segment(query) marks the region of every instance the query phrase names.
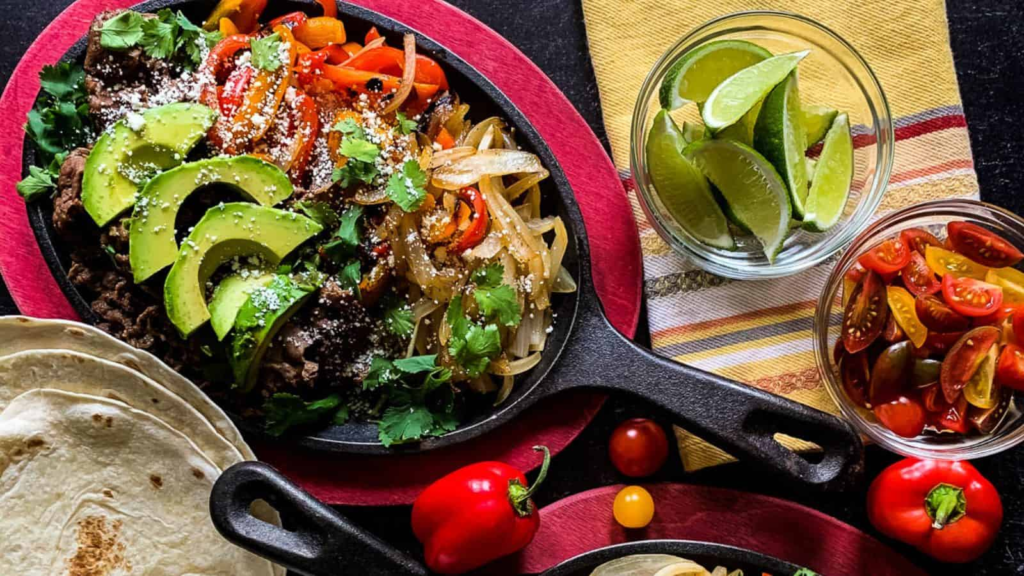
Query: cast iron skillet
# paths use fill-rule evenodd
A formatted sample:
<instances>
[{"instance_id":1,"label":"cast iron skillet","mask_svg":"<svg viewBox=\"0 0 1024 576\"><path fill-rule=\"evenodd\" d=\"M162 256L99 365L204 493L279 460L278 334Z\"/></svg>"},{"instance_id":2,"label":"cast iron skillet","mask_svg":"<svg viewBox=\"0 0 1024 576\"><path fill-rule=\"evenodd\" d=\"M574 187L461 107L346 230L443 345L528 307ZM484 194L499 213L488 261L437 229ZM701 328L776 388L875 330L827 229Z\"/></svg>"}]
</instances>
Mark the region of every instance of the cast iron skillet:
<instances>
[{"instance_id":1,"label":"cast iron skillet","mask_svg":"<svg viewBox=\"0 0 1024 576\"><path fill-rule=\"evenodd\" d=\"M213 523L225 538L241 547L305 576L328 576L338 574L352 574L402 576L426 576L430 572L418 562L360 528L292 483L267 464L256 462L245 462L234 465L223 473L213 487L210 506ZM720 564L731 570L741 569L748 574L770 573L776 576L791 576L799 567L753 551L711 543L670 540L627 543L594 550L566 561L544 572L542 576L587 576L600 564L626 555L655 553L679 555L710 567ZM257 499L263 499L280 512L290 529L285 529L265 523L250 514L250 504Z\"/></svg>"},{"instance_id":2,"label":"cast iron skillet","mask_svg":"<svg viewBox=\"0 0 1024 576\"><path fill-rule=\"evenodd\" d=\"M575 197L556 159L533 127L505 95L467 63L428 38L417 33L417 47L444 65L454 91L471 104L471 115L478 120L497 113L508 120L515 129L521 146L538 154L552 175L544 184L545 214L558 213L566 223L571 237L564 264L578 282L579 292L554 298L555 323L539 365L521 378L511 396L496 410L488 406L454 432L416 444L387 449L379 443L375 424L354 422L329 428L305 437L294 436L288 441L319 450L358 453L388 454L398 451L423 451L455 444L499 427L542 398L570 389L582 387L624 391L641 396L673 414L676 422L737 457L760 462L798 481L824 486L848 482L861 467L863 447L851 425L826 413L654 355L625 339L607 321L593 287L586 231ZM77 312L88 322L98 322L85 299L67 279L67 251L53 232L51 202L39 202L29 206L30 220L48 265ZM366 9L343 3L338 8L350 36L359 39L372 24L387 35L391 43L400 45L400 35L411 29ZM154 0L136 6L139 11L153 11L170 6L197 20L206 17L213 4L212 0ZM773 438L777 432L811 441L823 448L822 459L814 464L788 450ZM319 14L310 1L274 0L271 11L281 13L300 9ZM64 57L68 60L81 60L85 49L84 37ZM254 422L236 418L241 428L253 436L262 434ZM26 142L25 169L34 162L33 146Z\"/></svg>"}]
</instances>

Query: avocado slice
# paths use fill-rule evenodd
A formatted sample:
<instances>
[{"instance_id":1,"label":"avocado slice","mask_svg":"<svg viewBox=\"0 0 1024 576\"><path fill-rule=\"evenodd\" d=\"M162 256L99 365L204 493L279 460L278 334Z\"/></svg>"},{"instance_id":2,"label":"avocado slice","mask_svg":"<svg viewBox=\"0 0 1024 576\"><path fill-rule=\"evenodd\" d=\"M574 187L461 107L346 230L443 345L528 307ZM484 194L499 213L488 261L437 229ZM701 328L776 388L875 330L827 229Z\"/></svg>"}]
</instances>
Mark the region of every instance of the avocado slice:
<instances>
[{"instance_id":1,"label":"avocado slice","mask_svg":"<svg viewBox=\"0 0 1024 576\"><path fill-rule=\"evenodd\" d=\"M267 286L255 288L240 308L235 321L228 358L235 377L235 386L248 393L257 378L262 358L277 332L308 299L316 290L318 286L311 282L301 282L289 276L276 274Z\"/></svg>"},{"instance_id":2,"label":"avocado slice","mask_svg":"<svg viewBox=\"0 0 1024 576\"><path fill-rule=\"evenodd\" d=\"M260 256L270 265L276 265L289 253L322 230L322 226L313 220L296 213L244 202L217 205L209 209L184 241L164 283L164 300L168 317L185 338L211 318L205 298L205 285L214 271L230 258L243 255Z\"/></svg>"},{"instance_id":3,"label":"avocado slice","mask_svg":"<svg viewBox=\"0 0 1024 576\"><path fill-rule=\"evenodd\" d=\"M82 201L87 212L99 226L104 226L135 203L138 187L153 173L180 165L188 153L206 133L216 118L216 112L206 106L190 103L174 103L150 109L140 114L132 112L101 135L88 156L83 174Z\"/></svg>"},{"instance_id":4,"label":"avocado slice","mask_svg":"<svg viewBox=\"0 0 1024 576\"><path fill-rule=\"evenodd\" d=\"M238 313L253 291L270 283L276 277L273 273L256 270L242 272L225 277L216 287L208 305L211 317L210 322L213 329L219 340L223 340L233 326Z\"/></svg>"},{"instance_id":5,"label":"avocado slice","mask_svg":"<svg viewBox=\"0 0 1024 576\"><path fill-rule=\"evenodd\" d=\"M272 206L289 197L294 190L286 174L274 165L251 156L214 158L185 164L160 174L148 182L138 196L129 230L129 257L135 283L143 282L162 269L174 263L178 250L175 240L175 221L179 208L193 192L209 184L223 184L231 186L261 205Z\"/></svg>"}]
</instances>

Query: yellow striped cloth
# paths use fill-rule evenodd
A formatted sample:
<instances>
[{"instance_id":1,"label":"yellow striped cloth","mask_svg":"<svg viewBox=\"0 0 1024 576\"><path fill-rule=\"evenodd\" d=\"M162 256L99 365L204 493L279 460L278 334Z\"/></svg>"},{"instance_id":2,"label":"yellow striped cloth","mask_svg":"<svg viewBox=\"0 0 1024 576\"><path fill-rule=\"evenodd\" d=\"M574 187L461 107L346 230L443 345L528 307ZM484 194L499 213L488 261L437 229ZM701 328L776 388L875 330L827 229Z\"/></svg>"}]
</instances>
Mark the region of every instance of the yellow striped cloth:
<instances>
[{"instance_id":1,"label":"yellow striped cloth","mask_svg":"<svg viewBox=\"0 0 1024 576\"><path fill-rule=\"evenodd\" d=\"M675 2L668 0L582 0L589 42L614 160L628 186L641 235L652 342L655 351L683 362L837 414L817 374L812 352L811 317L831 265L825 264L798 275L778 280L737 282L704 273L670 250L645 220L628 180L629 129L632 112L643 78L659 56L687 32L713 18L732 12L757 9L780 10L808 15L836 31L857 48L876 73L888 97L896 127L895 166L879 214L929 199L977 196L978 187L950 48L944 0L774 0L770 1L734 0ZM732 460L728 455L681 430L676 430L685 469L694 470ZM808 447L799 441L787 440L796 449Z\"/></svg>"}]
</instances>

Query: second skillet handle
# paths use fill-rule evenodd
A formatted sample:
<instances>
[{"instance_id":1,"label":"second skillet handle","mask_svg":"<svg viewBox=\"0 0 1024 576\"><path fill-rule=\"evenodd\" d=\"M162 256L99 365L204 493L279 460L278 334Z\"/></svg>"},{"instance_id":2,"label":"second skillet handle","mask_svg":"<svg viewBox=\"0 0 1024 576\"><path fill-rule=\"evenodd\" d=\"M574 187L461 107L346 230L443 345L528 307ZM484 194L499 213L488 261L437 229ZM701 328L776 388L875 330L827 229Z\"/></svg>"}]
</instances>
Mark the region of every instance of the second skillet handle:
<instances>
[{"instance_id":1,"label":"second skillet handle","mask_svg":"<svg viewBox=\"0 0 1024 576\"><path fill-rule=\"evenodd\" d=\"M583 325L577 332L578 340L568 347L558 367L558 374L550 376L561 382L556 388L593 387L625 391L650 401L671 413L677 424L740 459L759 462L794 480L828 489L842 489L856 481L863 468L863 445L859 435L848 422L816 409L662 357L629 341L612 328L601 314L584 315ZM821 461L812 462L781 445L774 437L777 432L815 443L823 449Z\"/></svg>"},{"instance_id":2,"label":"second skillet handle","mask_svg":"<svg viewBox=\"0 0 1024 576\"><path fill-rule=\"evenodd\" d=\"M430 573L423 566L357 526L291 482L269 465L251 461L237 464L224 471L215 484L211 495L210 510L214 525L226 539L239 546L305 576L329 576L342 573L397 576L426 576ZM252 501L263 499L279 511L289 525L287 530L255 518L250 511Z\"/></svg>"}]
</instances>

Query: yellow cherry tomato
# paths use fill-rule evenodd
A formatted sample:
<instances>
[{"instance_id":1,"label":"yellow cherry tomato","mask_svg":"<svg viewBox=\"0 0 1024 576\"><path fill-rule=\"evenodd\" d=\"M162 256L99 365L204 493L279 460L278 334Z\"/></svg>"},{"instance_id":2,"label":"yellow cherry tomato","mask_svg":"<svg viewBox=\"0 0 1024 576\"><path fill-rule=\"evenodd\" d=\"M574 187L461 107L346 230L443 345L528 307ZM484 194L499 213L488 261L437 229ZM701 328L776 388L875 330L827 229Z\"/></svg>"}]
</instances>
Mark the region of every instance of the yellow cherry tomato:
<instances>
[{"instance_id":1,"label":"yellow cherry tomato","mask_svg":"<svg viewBox=\"0 0 1024 576\"><path fill-rule=\"evenodd\" d=\"M928 335L928 330L918 318L915 306L915 298L904 288L897 286L888 286L887 291L887 302L896 322L916 348L923 347Z\"/></svg>"},{"instance_id":2,"label":"yellow cherry tomato","mask_svg":"<svg viewBox=\"0 0 1024 576\"><path fill-rule=\"evenodd\" d=\"M1024 273L1016 269L1015 268L997 268L989 269L985 277L986 282L1002 287L1005 302L1012 304L1020 304L1024 303Z\"/></svg>"},{"instance_id":3,"label":"yellow cherry tomato","mask_svg":"<svg viewBox=\"0 0 1024 576\"><path fill-rule=\"evenodd\" d=\"M940 276L950 273L955 277L967 277L983 281L989 268L975 262L960 254L939 247L928 245L926 249L926 261L930 268Z\"/></svg>"},{"instance_id":4,"label":"yellow cherry tomato","mask_svg":"<svg viewBox=\"0 0 1024 576\"><path fill-rule=\"evenodd\" d=\"M626 528L643 528L651 522L654 514L654 501L649 492L640 486L627 486L616 495L613 507L613 513L617 522Z\"/></svg>"}]
</instances>

